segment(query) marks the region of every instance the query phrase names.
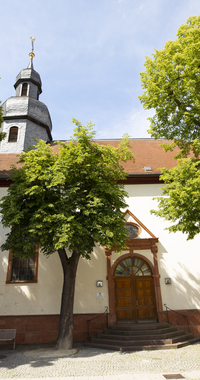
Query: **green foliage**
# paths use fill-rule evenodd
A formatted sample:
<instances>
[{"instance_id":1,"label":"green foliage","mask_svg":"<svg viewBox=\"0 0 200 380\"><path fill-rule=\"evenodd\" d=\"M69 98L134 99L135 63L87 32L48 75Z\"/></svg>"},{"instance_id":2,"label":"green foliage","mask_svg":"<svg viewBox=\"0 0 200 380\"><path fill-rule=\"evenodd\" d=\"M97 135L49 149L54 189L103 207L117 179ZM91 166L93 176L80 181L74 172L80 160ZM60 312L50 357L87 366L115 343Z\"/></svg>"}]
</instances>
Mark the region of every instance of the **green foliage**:
<instances>
[{"instance_id":1,"label":"green foliage","mask_svg":"<svg viewBox=\"0 0 200 380\"><path fill-rule=\"evenodd\" d=\"M3 121L3 117L2 115L3 111L2 113L2 108L0 105L0 126ZM1 141L6 137L6 133L2 132L0 132L0 141Z\"/></svg>"},{"instance_id":2,"label":"green foliage","mask_svg":"<svg viewBox=\"0 0 200 380\"><path fill-rule=\"evenodd\" d=\"M160 178L167 184L162 188L162 197L154 198L158 200L158 210L152 210L151 212L160 217L162 217L174 223L174 224L167 228L170 232L175 232L179 231L188 234L188 239L193 239L195 235L200 232L200 174L199 176L200 168L200 160L192 158L180 159L179 164L173 168L169 170L162 168L163 175Z\"/></svg>"},{"instance_id":3,"label":"green foliage","mask_svg":"<svg viewBox=\"0 0 200 380\"><path fill-rule=\"evenodd\" d=\"M200 41L200 17L189 17L186 24L181 26L177 33L177 41L167 41L163 50L156 50L151 59L147 57L145 63L146 71L141 73L142 88L146 90L139 98L145 109L155 108L155 115L150 119L150 126L149 133L156 139L161 137L174 141L181 149L185 149L184 154L188 154L189 148L193 140L200 138Z\"/></svg>"},{"instance_id":4,"label":"green foliage","mask_svg":"<svg viewBox=\"0 0 200 380\"><path fill-rule=\"evenodd\" d=\"M176 157L179 160L177 166L170 170L162 168L163 175L160 177L167 185L161 189L163 197L156 198L158 201L158 211L152 210L154 214L172 222L172 225L168 228L170 232L180 231L189 235L187 239L191 239L200 232L199 218L200 212L200 164L198 159L200 154L200 16L197 17L190 17L185 25L183 25L178 29L176 41L168 41L163 50L156 50L151 59L147 57L145 63L146 71L141 74L142 86L145 90L142 96L139 97L145 109L155 108L155 115L150 119L150 127L149 132L153 138L164 138L174 141L168 144L163 144L165 151L172 150L177 146L181 149ZM187 158L192 151L194 158Z\"/></svg>"},{"instance_id":5,"label":"green foliage","mask_svg":"<svg viewBox=\"0 0 200 380\"><path fill-rule=\"evenodd\" d=\"M14 256L20 255L26 257L33 254L35 243L39 244L44 254L49 255L59 249L67 248L72 252L77 252L88 259L96 243L109 247L116 245L120 251L125 245L126 235L122 210L127 206L123 198L127 195L122 185L116 184L118 180L125 179L126 175L119 161L134 160L130 149L126 135L117 149L110 146L99 145L92 141L95 134L90 123L86 127L81 125L77 120L73 119L76 126L73 137L68 144L60 142L56 149L50 146L41 140L31 150L21 154L19 162L24 165L20 168L13 168L11 178L15 182L9 187L7 196L3 198L1 206L2 220L4 227L10 227L6 242L0 247L4 250L12 249Z\"/></svg>"}]
</instances>

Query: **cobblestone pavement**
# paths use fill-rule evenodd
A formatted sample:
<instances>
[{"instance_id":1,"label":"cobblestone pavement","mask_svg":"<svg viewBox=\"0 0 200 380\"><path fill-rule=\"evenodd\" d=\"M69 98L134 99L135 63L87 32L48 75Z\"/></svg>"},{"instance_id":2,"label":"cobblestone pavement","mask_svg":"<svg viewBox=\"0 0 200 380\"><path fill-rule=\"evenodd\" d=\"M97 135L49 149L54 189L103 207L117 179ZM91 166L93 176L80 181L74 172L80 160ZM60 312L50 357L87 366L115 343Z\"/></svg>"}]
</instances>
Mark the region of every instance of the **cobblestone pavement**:
<instances>
[{"instance_id":1,"label":"cobblestone pavement","mask_svg":"<svg viewBox=\"0 0 200 380\"><path fill-rule=\"evenodd\" d=\"M36 346L17 346L15 350L1 347L0 352L0 379L19 378L29 379L32 378L65 378L65 380L132 380L147 380L151 379L159 380L181 378L200 380L200 344L197 344L176 350L174 349L168 350L146 351L131 352L123 353L101 349L87 348L77 344L74 349L67 358L62 351L59 355L55 354L54 348L47 346L43 352L43 356L41 349Z\"/></svg>"}]
</instances>

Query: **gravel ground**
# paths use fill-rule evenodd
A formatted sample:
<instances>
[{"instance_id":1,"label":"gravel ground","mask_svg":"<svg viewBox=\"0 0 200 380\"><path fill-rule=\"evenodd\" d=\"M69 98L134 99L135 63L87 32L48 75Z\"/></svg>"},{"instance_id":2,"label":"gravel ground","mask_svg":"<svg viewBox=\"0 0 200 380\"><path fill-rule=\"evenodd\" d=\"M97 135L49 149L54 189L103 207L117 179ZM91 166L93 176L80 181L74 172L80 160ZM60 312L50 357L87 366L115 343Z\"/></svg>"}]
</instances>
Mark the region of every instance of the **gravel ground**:
<instances>
[{"instance_id":1,"label":"gravel ground","mask_svg":"<svg viewBox=\"0 0 200 380\"><path fill-rule=\"evenodd\" d=\"M59 356L55 357L54 347L49 345L37 346L17 346L16 350L6 349L1 346L0 353L0 378L33 378L79 376L91 376L122 375L126 375L135 373L139 374L146 373L157 373L168 374L179 373L194 371L200 371L200 344L190 346L178 349L150 351L143 351L122 353L114 351L90 348L85 347L79 344L74 346L75 349L66 358L62 352ZM48 355L38 355L40 348L45 348Z\"/></svg>"}]
</instances>

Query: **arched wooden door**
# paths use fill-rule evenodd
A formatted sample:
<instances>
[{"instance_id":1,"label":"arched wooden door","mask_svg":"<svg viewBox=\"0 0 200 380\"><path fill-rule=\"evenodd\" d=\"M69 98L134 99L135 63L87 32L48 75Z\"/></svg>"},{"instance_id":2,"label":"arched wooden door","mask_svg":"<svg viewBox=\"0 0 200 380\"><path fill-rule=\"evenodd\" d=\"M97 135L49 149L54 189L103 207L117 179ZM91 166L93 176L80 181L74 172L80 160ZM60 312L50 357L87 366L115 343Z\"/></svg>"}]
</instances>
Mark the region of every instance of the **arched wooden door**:
<instances>
[{"instance_id":1,"label":"arched wooden door","mask_svg":"<svg viewBox=\"0 0 200 380\"><path fill-rule=\"evenodd\" d=\"M148 266L146 262L138 258L131 257L123 260L119 263L115 271L115 305L117 322L142 322L153 321L157 319L156 307L155 300L153 279L150 267Z\"/></svg>"}]
</instances>

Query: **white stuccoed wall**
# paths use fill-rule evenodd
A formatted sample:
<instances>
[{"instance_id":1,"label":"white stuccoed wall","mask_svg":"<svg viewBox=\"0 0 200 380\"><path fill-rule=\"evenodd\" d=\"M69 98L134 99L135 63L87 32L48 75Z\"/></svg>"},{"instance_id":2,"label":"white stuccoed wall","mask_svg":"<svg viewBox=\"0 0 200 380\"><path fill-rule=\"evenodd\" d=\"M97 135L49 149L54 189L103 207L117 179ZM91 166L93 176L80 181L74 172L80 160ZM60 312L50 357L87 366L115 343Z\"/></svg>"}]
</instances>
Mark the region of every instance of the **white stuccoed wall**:
<instances>
[{"instance_id":1,"label":"white stuccoed wall","mask_svg":"<svg viewBox=\"0 0 200 380\"><path fill-rule=\"evenodd\" d=\"M24 149L24 144L26 129L26 121L23 119L18 119L18 120L11 122L7 121L7 120L2 123L2 126L1 131L5 132L7 134L6 135L5 139L0 142L0 154L10 153L12 154L16 154L21 153ZM8 142L10 128L15 126L15 127L18 127L18 138L17 142Z\"/></svg>"},{"instance_id":2,"label":"white stuccoed wall","mask_svg":"<svg viewBox=\"0 0 200 380\"><path fill-rule=\"evenodd\" d=\"M36 143L35 138L37 139L41 139L45 141L49 140L49 138L46 129L36 124L31 121L30 120L26 121L22 119L20 121L20 119L16 121L11 123L5 120L2 124L3 128L2 129L6 134L6 138L0 142L0 154L10 153L13 154L19 154L30 146L35 145ZM15 126L19 128L18 131L18 141L16 142L8 142L10 128L12 127Z\"/></svg>"},{"instance_id":3,"label":"white stuccoed wall","mask_svg":"<svg viewBox=\"0 0 200 380\"><path fill-rule=\"evenodd\" d=\"M200 288L200 275L199 252L200 235L191 241L186 241L186 237L180 233L170 234L164 230L168 223L150 214L150 210L156 207L156 201L152 200L153 196L160 195L159 185L127 185L125 187L131 197L127 200L130 211L138 217L144 225L153 232L155 236L159 238L158 251L158 260L159 266L162 297L163 303L167 303L170 308L175 309L193 309L200 308L200 302L199 298ZM60 305L62 286L62 269L57 252L46 259L43 254L39 253L39 262L38 283L21 285L17 284L5 284L7 270L8 252L0 252L0 315L11 315L58 314L60 311ZM97 246L95 249L90 261L81 258L78 267L75 297L74 313L86 313L103 312L108 305L107 272L107 263L103 248ZM149 251L136 251L143 255L153 262L153 254ZM5 231L0 225L0 245L4 240ZM172 285L165 285L164 280L165 277L170 277L172 281ZM96 280L103 280L103 288L96 288ZM99 300L96 296L97 292L104 292L104 298ZM112 263L120 256L116 253L112 254ZM0 195L6 194L6 189L0 188ZM144 233L139 236L144 238Z\"/></svg>"},{"instance_id":4,"label":"white stuccoed wall","mask_svg":"<svg viewBox=\"0 0 200 380\"><path fill-rule=\"evenodd\" d=\"M161 195L160 185L128 185L124 187L128 192L130 197L127 201L129 204L129 208L151 231L155 236L159 238L158 249L158 264L161 277L160 280L163 305L165 302L171 309L200 309L200 300L199 296L200 290L200 262L199 257L200 235L195 237L192 241L187 241L187 236L180 233L173 233L169 234L165 229L170 223L150 213L150 210L156 208L156 201L151 200L153 197ZM172 281L172 285L165 285L164 279L170 277ZM141 250L139 253L143 254Z\"/></svg>"}]
</instances>

